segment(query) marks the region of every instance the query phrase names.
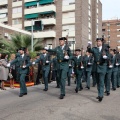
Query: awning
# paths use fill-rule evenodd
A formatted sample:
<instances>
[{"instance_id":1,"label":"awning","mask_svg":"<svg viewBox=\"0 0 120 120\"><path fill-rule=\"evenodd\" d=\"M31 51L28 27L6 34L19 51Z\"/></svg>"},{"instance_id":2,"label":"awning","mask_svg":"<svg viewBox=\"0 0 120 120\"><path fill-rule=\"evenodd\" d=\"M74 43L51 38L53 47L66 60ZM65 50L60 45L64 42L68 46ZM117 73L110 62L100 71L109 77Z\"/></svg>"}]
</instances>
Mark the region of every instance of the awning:
<instances>
[{"instance_id":1,"label":"awning","mask_svg":"<svg viewBox=\"0 0 120 120\"><path fill-rule=\"evenodd\" d=\"M39 3L41 5L45 4L49 4L53 2L53 0L40 0Z\"/></svg>"},{"instance_id":2,"label":"awning","mask_svg":"<svg viewBox=\"0 0 120 120\"><path fill-rule=\"evenodd\" d=\"M37 18L39 15L38 13L33 13L35 14L29 14L25 15L25 19Z\"/></svg>"},{"instance_id":3,"label":"awning","mask_svg":"<svg viewBox=\"0 0 120 120\"><path fill-rule=\"evenodd\" d=\"M53 11L48 11L39 13L41 15L49 14L54 13L56 12Z\"/></svg>"},{"instance_id":4,"label":"awning","mask_svg":"<svg viewBox=\"0 0 120 120\"><path fill-rule=\"evenodd\" d=\"M30 2L26 2L24 6L27 7L37 5L38 1L34 1Z\"/></svg>"}]
</instances>

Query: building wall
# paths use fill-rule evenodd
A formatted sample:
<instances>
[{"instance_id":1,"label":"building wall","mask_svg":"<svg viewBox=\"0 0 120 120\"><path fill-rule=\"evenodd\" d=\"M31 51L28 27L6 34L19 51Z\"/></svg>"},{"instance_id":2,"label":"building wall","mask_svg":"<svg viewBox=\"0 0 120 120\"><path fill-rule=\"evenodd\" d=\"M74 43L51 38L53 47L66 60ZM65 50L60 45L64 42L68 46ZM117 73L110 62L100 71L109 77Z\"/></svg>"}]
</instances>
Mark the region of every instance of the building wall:
<instances>
[{"instance_id":1,"label":"building wall","mask_svg":"<svg viewBox=\"0 0 120 120\"><path fill-rule=\"evenodd\" d=\"M102 32L106 41L106 43L109 43L111 47L112 48L116 48L118 45L120 48L120 20L116 19L117 20L104 20L102 23Z\"/></svg>"},{"instance_id":2,"label":"building wall","mask_svg":"<svg viewBox=\"0 0 120 120\"><path fill-rule=\"evenodd\" d=\"M62 37L66 37L69 32L68 39L71 49L76 48L82 48L82 46L85 50L88 42L88 41L92 41L94 47L95 45L95 41L96 37L101 37L102 35L102 5L100 1L101 0L73 0L73 4L71 2L72 0L55 0L55 2L50 4L41 5L32 7L33 8L25 8L25 4L34 0L16 0L16 2L13 2L13 0L8 0L8 25L10 25L16 28L24 29L27 27L31 27L31 22L32 18L28 20L24 18L26 15L34 13L34 12L39 13L42 11L53 11L56 13L55 18L46 18L44 19L40 17L39 18L35 18L34 21L42 20L44 24L44 28L43 31L34 31L34 37L37 38L43 39L44 40L43 45L52 44L53 48L58 45L59 45L59 38ZM51 30L47 30L47 26L49 28L50 26ZM97 32L97 26L98 28L98 35ZM21 12L20 10L21 6L22 8ZM98 8L98 13L97 10L97 6ZM17 10L17 13L13 13L16 12ZM16 9L18 8L19 10Z\"/></svg>"}]
</instances>

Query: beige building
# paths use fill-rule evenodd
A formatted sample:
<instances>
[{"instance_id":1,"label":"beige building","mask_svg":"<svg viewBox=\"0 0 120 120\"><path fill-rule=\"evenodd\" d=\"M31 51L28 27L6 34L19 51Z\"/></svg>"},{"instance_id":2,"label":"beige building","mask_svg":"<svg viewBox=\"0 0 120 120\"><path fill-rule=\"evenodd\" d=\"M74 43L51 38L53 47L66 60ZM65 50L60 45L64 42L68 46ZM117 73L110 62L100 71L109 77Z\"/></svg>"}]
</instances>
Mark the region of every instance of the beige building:
<instances>
[{"instance_id":1,"label":"beige building","mask_svg":"<svg viewBox=\"0 0 120 120\"><path fill-rule=\"evenodd\" d=\"M120 20L119 19L116 19L112 20L104 20L102 23L102 32L104 37L106 41L106 43L110 44L111 48L116 48L118 46L120 49Z\"/></svg>"},{"instance_id":2,"label":"beige building","mask_svg":"<svg viewBox=\"0 0 120 120\"><path fill-rule=\"evenodd\" d=\"M96 37L101 37L102 35L102 5L100 1L101 0L4 0L0 0L0 22L12 26L16 28L23 29L27 31L31 32L32 20L33 22L33 32L34 38L44 39L44 46L50 46L51 48L57 46L59 41L58 42L58 38L62 36L64 37L68 36L68 42L71 48L72 49L84 47L82 48L86 48L88 41L92 41L93 45L95 45L95 41ZM6 32L0 29L0 32L1 30L3 34L10 34Z\"/></svg>"}]
</instances>

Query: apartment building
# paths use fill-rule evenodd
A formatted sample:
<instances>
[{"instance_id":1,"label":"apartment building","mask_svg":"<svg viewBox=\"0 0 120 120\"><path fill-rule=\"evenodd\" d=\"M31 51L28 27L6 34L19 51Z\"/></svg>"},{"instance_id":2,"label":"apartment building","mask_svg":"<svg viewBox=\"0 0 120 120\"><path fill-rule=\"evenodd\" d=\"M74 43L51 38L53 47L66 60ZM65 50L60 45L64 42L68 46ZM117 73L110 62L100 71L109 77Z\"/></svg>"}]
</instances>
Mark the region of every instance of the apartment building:
<instances>
[{"instance_id":1,"label":"apartment building","mask_svg":"<svg viewBox=\"0 0 120 120\"><path fill-rule=\"evenodd\" d=\"M16 28L23 29L27 31L31 32L33 27L33 32L34 38L44 39L43 40L43 45L46 46L53 48L59 44L59 40L58 42L59 37L68 37L68 43L72 50L76 48L86 48L88 41L90 41L93 43L93 47L95 45L95 41L96 37L101 37L102 35L102 5L100 1L98 0L4 0L4 2L1 1L3 0L0 0L0 22L7 24ZM3 6L3 9L1 9L1 6Z\"/></svg>"},{"instance_id":2,"label":"apartment building","mask_svg":"<svg viewBox=\"0 0 120 120\"><path fill-rule=\"evenodd\" d=\"M113 20L104 20L102 23L102 30L103 36L106 41L106 43L108 43L111 47L112 48L116 48L118 46L120 49L120 20L119 19L115 19Z\"/></svg>"}]
</instances>

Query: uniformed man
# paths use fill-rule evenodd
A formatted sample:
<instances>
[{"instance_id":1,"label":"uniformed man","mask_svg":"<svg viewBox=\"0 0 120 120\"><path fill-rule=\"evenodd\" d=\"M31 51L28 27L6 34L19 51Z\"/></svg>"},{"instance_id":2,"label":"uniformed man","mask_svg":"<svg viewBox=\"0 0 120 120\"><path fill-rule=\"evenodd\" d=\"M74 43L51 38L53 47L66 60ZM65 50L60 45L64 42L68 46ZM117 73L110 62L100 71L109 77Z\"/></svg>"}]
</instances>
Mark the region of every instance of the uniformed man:
<instances>
[{"instance_id":1,"label":"uniformed man","mask_svg":"<svg viewBox=\"0 0 120 120\"><path fill-rule=\"evenodd\" d=\"M74 62L74 70L76 77L76 87L75 92L78 93L78 90L81 89L82 85L81 78L82 80L83 71L84 67L83 62L83 56L81 56L81 50L80 49L76 49L75 52L75 54L76 56L72 58Z\"/></svg>"},{"instance_id":2,"label":"uniformed man","mask_svg":"<svg viewBox=\"0 0 120 120\"><path fill-rule=\"evenodd\" d=\"M58 64L58 68L57 73L59 76L58 78L60 79L58 80L60 83L60 97L58 98L63 99L65 95L65 86L67 75L68 69L69 67L68 62L71 57L72 56L71 51L68 45L64 43L67 43L64 41L68 40L64 37L61 38L59 38L59 45L61 46L58 46L54 49L48 49L46 46L46 49L50 52L55 52L57 57Z\"/></svg>"},{"instance_id":3,"label":"uniformed man","mask_svg":"<svg viewBox=\"0 0 120 120\"><path fill-rule=\"evenodd\" d=\"M86 51L86 56L84 56L84 62L85 72L86 86L87 89L90 89L90 78L92 69L93 61L93 57L89 51Z\"/></svg>"},{"instance_id":4,"label":"uniformed man","mask_svg":"<svg viewBox=\"0 0 120 120\"><path fill-rule=\"evenodd\" d=\"M74 67L74 62L71 60L69 60L68 65L69 63L68 76L68 86L72 85L71 84L72 71Z\"/></svg>"},{"instance_id":5,"label":"uniformed man","mask_svg":"<svg viewBox=\"0 0 120 120\"><path fill-rule=\"evenodd\" d=\"M96 72L97 87L98 91L98 95L97 99L101 102L103 98L104 92L104 81L106 72L107 66L106 60L108 59L108 55L107 57L108 54L105 47L103 43L104 39L102 38L98 38L96 39L97 45L97 47L93 47L91 50L90 45L88 45L88 51L92 53L94 58L94 68Z\"/></svg>"},{"instance_id":6,"label":"uniformed man","mask_svg":"<svg viewBox=\"0 0 120 120\"><path fill-rule=\"evenodd\" d=\"M46 87L42 90L47 91L48 91L48 77L50 70L50 63L51 61L50 56L44 48L43 49L42 53L39 58L39 60L38 58L35 62L31 63L34 64L40 62L42 66L42 73L43 79L45 86Z\"/></svg>"},{"instance_id":7,"label":"uniformed man","mask_svg":"<svg viewBox=\"0 0 120 120\"><path fill-rule=\"evenodd\" d=\"M112 76L111 83L112 81L112 90L116 90L117 84L117 75L119 63L118 58L116 54L116 50L114 48L112 51L111 49L111 53L113 56L113 63Z\"/></svg>"},{"instance_id":8,"label":"uniformed man","mask_svg":"<svg viewBox=\"0 0 120 120\"><path fill-rule=\"evenodd\" d=\"M23 95L27 95L27 89L25 81L25 78L29 71L29 66L31 65L30 62L30 58L26 53L25 55L25 50L23 46L21 49L20 47L19 53L20 51L20 56L19 56L14 60L7 65L9 67L14 64L18 63L19 64L19 68L20 72L19 70L20 76L20 92L19 97L23 97Z\"/></svg>"},{"instance_id":9,"label":"uniformed man","mask_svg":"<svg viewBox=\"0 0 120 120\"><path fill-rule=\"evenodd\" d=\"M108 97L110 94L110 84L111 78L113 67L113 57L111 53L112 51L113 50L108 50L110 51L109 55L109 59L107 61L107 71L105 77L105 92ZM107 48L109 49L109 47Z\"/></svg>"}]
</instances>

